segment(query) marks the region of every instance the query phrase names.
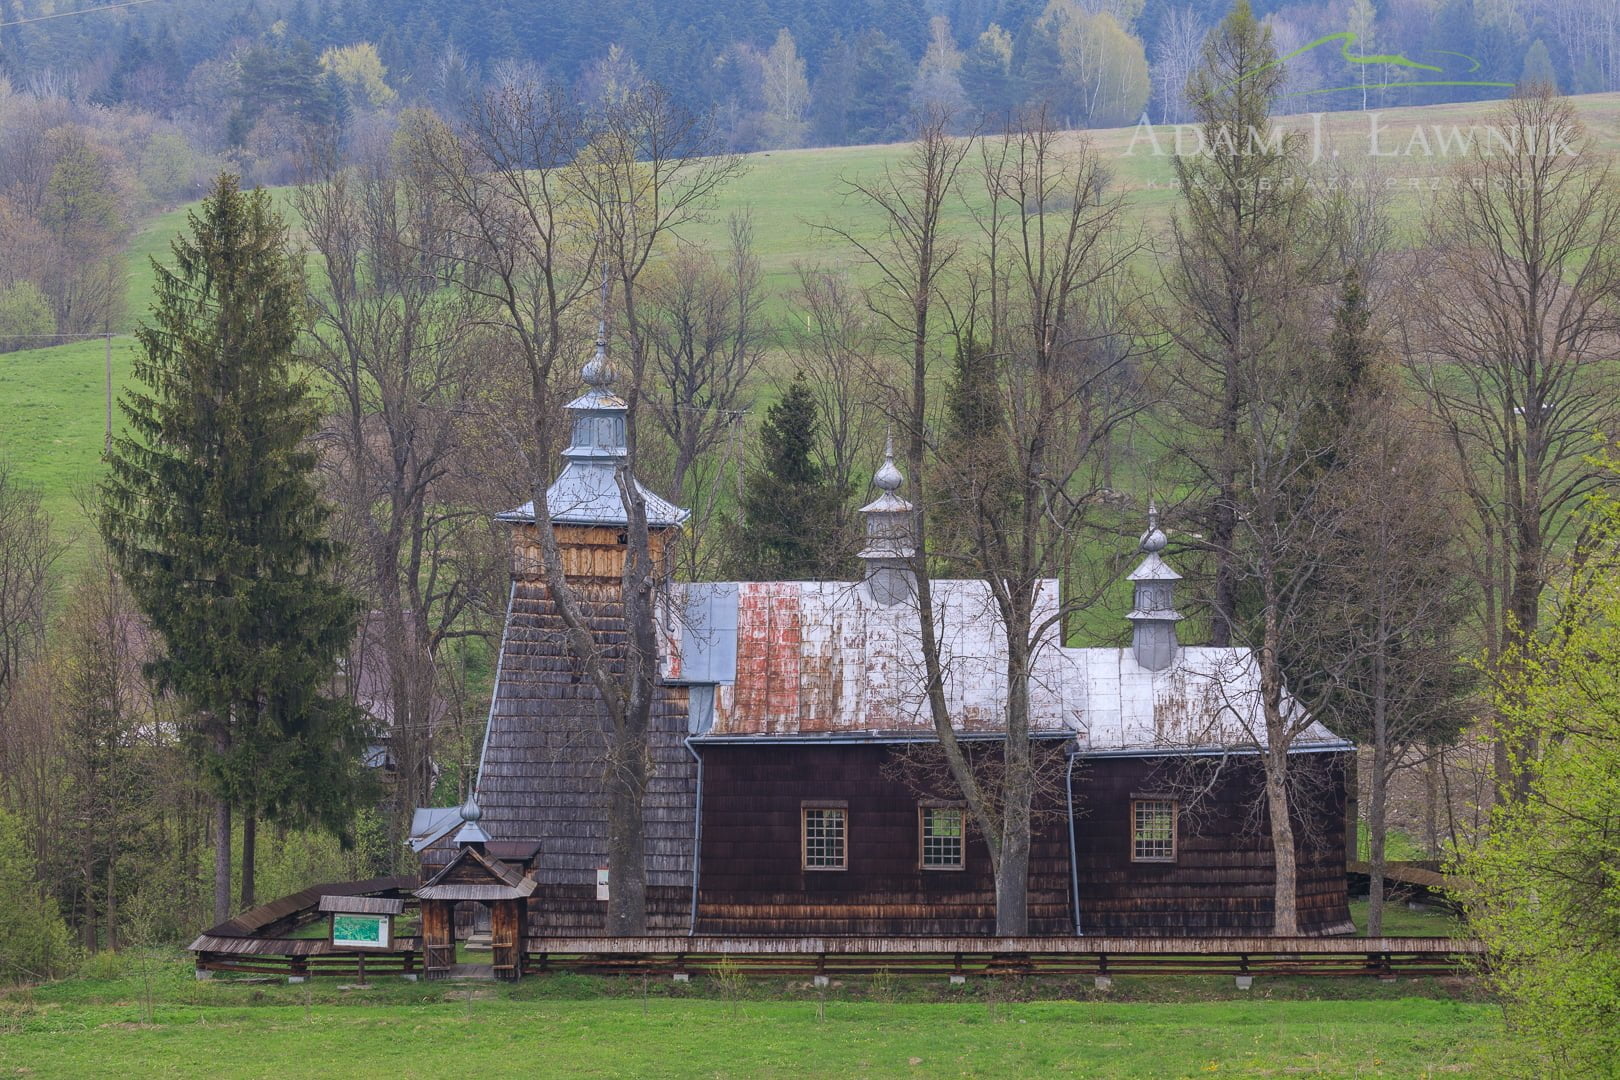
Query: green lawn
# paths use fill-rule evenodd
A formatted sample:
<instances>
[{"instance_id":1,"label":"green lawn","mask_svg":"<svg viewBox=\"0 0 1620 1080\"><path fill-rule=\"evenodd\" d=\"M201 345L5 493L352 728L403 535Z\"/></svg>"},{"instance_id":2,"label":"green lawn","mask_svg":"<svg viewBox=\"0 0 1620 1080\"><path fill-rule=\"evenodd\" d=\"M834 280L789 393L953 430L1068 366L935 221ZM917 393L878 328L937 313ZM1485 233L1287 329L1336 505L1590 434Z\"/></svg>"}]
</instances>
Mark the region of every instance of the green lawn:
<instances>
[{"instance_id":1,"label":"green lawn","mask_svg":"<svg viewBox=\"0 0 1620 1080\"><path fill-rule=\"evenodd\" d=\"M1451 912L1438 908L1409 909L1403 901L1387 899L1384 912L1384 937L1466 937L1469 931L1460 918ZM1350 911L1359 936L1367 936L1368 900L1351 900Z\"/></svg>"},{"instance_id":2,"label":"green lawn","mask_svg":"<svg viewBox=\"0 0 1620 1080\"><path fill-rule=\"evenodd\" d=\"M1370 980L1260 980L1251 992L1236 991L1226 979L1122 979L1104 996L1088 984L974 982L952 989L939 980L852 980L820 994L799 981L760 979L728 998L722 986L700 979L687 986L562 975L533 977L516 986L382 982L368 988L191 980L184 960L157 964L149 1014L139 972L104 980L80 978L0 999L0 1076L391 1077L550 1076L618 1077L978 1076L1169 1077L1216 1075L1425 1076L1446 1072L1490 1077L1489 1052L1500 1031L1497 1009L1462 983L1414 982L1390 985Z\"/></svg>"}]
</instances>

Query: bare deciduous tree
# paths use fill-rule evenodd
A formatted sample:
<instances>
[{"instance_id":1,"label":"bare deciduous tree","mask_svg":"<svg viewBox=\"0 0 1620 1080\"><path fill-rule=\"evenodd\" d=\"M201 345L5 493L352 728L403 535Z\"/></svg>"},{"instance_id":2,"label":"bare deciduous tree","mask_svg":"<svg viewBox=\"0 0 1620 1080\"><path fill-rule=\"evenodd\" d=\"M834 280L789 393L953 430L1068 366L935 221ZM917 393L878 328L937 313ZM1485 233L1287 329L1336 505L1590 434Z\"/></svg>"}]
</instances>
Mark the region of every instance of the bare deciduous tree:
<instances>
[{"instance_id":1,"label":"bare deciduous tree","mask_svg":"<svg viewBox=\"0 0 1620 1080\"><path fill-rule=\"evenodd\" d=\"M23 484L5 463L0 460L0 716L4 715L7 696L28 662L44 645L48 596L52 582L51 569L64 547L52 538L50 516L43 510L39 492Z\"/></svg>"},{"instance_id":2,"label":"bare deciduous tree","mask_svg":"<svg viewBox=\"0 0 1620 1080\"><path fill-rule=\"evenodd\" d=\"M700 219L715 193L742 170L741 158L718 152L718 139L710 121L681 109L661 86L645 84L591 118L588 138L567 175L594 225L604 278L617 286L630 379L627 387L626 462L617 479L628 524L621 596L628 637L624 675L611 694L599 684L612 719L605 774L609 798L609 875L615 886L610 892L608 926L615 933L644 932L646 921L646 869L643 809L650 771L647 743L652 708L660 679L656 613L659 586L669 568L655 564L651 548L645 500L633 479L638 455L638 412L646 383L649 360L646 313L642 304L645 271L683 227ZM578 633L590 633L581 622Z\"/></svg>"},{"instance_id":3,"label":"bare deciduous tree","mask_svg":"<svg viewBox=\"0 0 1620 1080\"><path fill-rule=\"evenodd\" d=\"M706 534L727 481L735 481L742 466L740 444L751 397L750 381L764 357L768 328L762 313L764 298L758 261L752 250L752 224L746 216L730 219L730 246L723 260L686 246L676 251L658 271L646 294L646 336L649 349L649 370L643 393L645 406L667 449L668 491L676 503L694 508L679 557L686 575L697 580L710 553ZM644 462L653 457L643 448Z\"/></svg>"},{"instance_id":4,"label":"bare deciduous tree","mask_svg":"<svg viewBox=\"0 0 1620 1080\"><path fill-rule=\"evenodd\" d=\"M525 407L507 431L526 461L546 590L563 625L567 647L598 693L604 786L608 800L609 932L624 934L645 932L647 875L643 807L650 768L646 744L659 676L655 612L658 585L667 568L653 564L645 501L633 478L637 460L636 424L648 367L644 272L682 226L698 218L716 190L738 171L738 159L716 154L709 124L680 110L661 88L639 83L617 85L586 115L565 92L521 83L500 88L477 103L460 139L443 126L424 124L418 156L461 215L456 241L466 250L453 280L482 302L510 339L517 355ZM582 304L592 299L597 272L617 286L628 363L626 460L617 477L627 524L620 602L628 637L622 648L597 639L585 606L566 576L560 547L549 521L546 496L563 419L556 382L567 374L559 364L575 338Z\"/></svg>"},{"instance_id":5,"label":"bare deciduous tree","mask_svg":"<svg viewBox=\"0 0 1620 1080\"><path fill-rule=\"evenodd\" d=\"M1143 402L1126 374L1135 351L1121 315L1127 299L1124 265L1140 243L1123 222L1124 197L1110 190L1107 170L1089 145L1072 149L1041 112L1022 117L1016 129L982 144L981 175L988 207L979 214L984 246L970 273L986 286L986 354L978 361L993 368L975 379L969 393L997 398L994 406L960 400L968 372L960 365L948 429L955 439L939 445L939 481L925 506L950 527L933 529L930 553L985 581L1007 644L1004 760L993 793L980 781L963 792L987 837L996 874L998 933L1026 933L1028 866L1038 763L1031 742L1031 692L1044 642L1062 638L1065 618L1077 602L1073 593L1050 614L1037 618L1043 580L1059 575L1073 587L1081 545L1095 527L1107 443ZM967 314L959 350L976 349L977 312ZM951 760L958 733L936 715L936 728Z\"/></svg>"},{"instance_id":6,"label":"bare deciduous tree","mask_svg":"<svg viewBox=\"0 0 1620 1080\"><path fill-rule=\"evenodd\" d=\"M967 271L986 310L957 311L958 350L971 349L980 317L996 374L981 385L1000 405L974 436L984 447L947 446L936 441L928 392L937 353L929 326L948 270L962 253L958 242L943 239L938 222L974 144L950 138L945 117L929 117L904 162L877 182L853 186L856 193L882 212L886 231L874 242L840 233L880 274L868 302L910 356L899 386L887 386L896 418L907 438L907 459L928 529L919 528L913 567L928 700L943 760L990 852L996 883L996 933L1013 936L1027 932L1029 856L1039 761L1031 742L1031 684L1041 643L1061 631L1062 614L1036 620L1043 578L1068 571L1085 530L1100 454L1114 427L1136 408L1113 381L1130 354L1114 287L1133 245L1118 224L1123 202L1110 194L1101 160L1087 149L1069 153L1043 115L1033 115L1004 137L988 142L981 159L987 209L979 213L984 245ZM946 678L937 641L948 632L934 606L929 565L942 559L987 583L991 609L979 615L999 622L1006 635L1004 740L996 769L975 768L941 690Z\"/></svg>"},{"instance_id":7,"label":"bare deciduous tree","mask_svg":"<svg viewBox=\"0 0 1620 1080\"><path fill-rule=\"evenodd\" d=\"M883 335L904 359L884 388L888 410L902 429L908 470L918 488L917 502L926 507L925 469L928 463L929 388L937 354L932 318L941 300L945 275L961 246L941 228L946 207L957 195L958 176L972 144L949 135L949 117L936 113L922 117L914 142L902 159L871 180L845 180L846 193L877 210L883 225L874 239L831 224L820 227L855 250L877 276L866 297L869 308L879 320ZM969 802L977 824L987 838L1001 833L985 812L988 802L978 790L978 778L953 736L952 721L945 696L938 627L927 558L927 515L917 514L913 566L927 697L931 715L951 774ZM1023 925L1028 913L1013 913L1011 925ZM998 932L1002 932L1000 891L998 886Z\"/></svg>"},{"instance_id":8,"label":"bare deciduous tree","mask_svg":"<svg viewBox=\"0 0 1620 1080\"><path fill-rule=\"evenodd\" d=\"M322 268L322 281L310 293L316 317L311 328L312 356L337 405L322 434L328 474L341 511L339 523L359 560L357 586L370 605L348 669L351 693L371 699L372 712L383 722L394 775L391 851L402 851L413 808L427 803L434 777L434 745L443 699L437 668L441 643L462 633L467 606L488 587L501 557L477 508L478 470L463 460L469 417L481 392L489 336L477 326L478 309L466 292L443 287L459 254L449 240L451 207L426 176L380 155L348 168L317 148L314 172L292 197Z\"/></svg>"},{"instance_id":9,"label":"bare deciduous tree","mask_svg":"<svg viewBox=\"0 0 1620 1080\"><path fill-rule=\"evenodd\" d=\"M1472 547L1488 655L1498 656L1534 636L1540 625L1543 593L1559 553L1572 547L1573 509L1611 476L1591 460L1595 436L1613 440L1620 431L1620 386L1611 362L1620 338L1620 185L1568 102L1545 91L1509 100L1490 119L1494 142L1459 167L1434 206L1429 225L1435 248L1413 320L1418 328L1406 351L1436 420L1455 456L1471 510ZM1498 738L1495 765L1503 796L1522 797L1536 748L1532 734L1520 739Z\"/></svg>"},{"instance_id":10,"label":"bare deciduous tree","mask_svg":"<svg viewBox=\"0 0 1620 1080\"><path fill-rule=\"evenodd\" d=\"M891 381L886 373L875 381L873 377L887 359L879 354L876 329L861 293L848 276L840 272L801 264L796 269L799 284L789 298L792 312L785 329L791 358L815 398L822 437L817 441L822 470L837 491L846 494L854 490L856 476L870 465L871 455L881 439L881 414L872 385Z\"/></svg>"},{"instance_id":11,"label":"bare deciduous tree","mask_svg":"<svg viewBox=\"0 0 1620 1080\"><path fill-rule=\"evenodd\" d=\"M1164 15L1161 29L1153 49L1151 66L1154 97L1158 107L1158 118L1161 123L1180 123L1187 119L1189 112L1186 99L1188 83L1199 62L1199 55L1208 29L1192 6L1173 7Z\"/></svg>"}]
</instances>

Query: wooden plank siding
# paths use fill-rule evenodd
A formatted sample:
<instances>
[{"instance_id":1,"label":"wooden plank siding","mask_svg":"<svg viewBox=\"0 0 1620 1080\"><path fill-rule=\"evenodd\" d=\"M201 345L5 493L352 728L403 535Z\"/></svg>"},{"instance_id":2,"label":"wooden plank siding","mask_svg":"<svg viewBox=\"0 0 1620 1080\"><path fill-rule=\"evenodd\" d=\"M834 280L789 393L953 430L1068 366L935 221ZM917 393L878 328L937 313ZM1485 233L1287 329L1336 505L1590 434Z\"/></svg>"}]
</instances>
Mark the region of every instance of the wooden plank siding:
<instances>
[{"instance_id":1,"label":"wooden plank siding","mask_svg":"<svg viewBox=\"0 0 1620 1080\"><path fill-rule=\"evenodd\" d=\"M1178 766L1161 759L1125 758L1091 759L1075 771L1076 848L1082 930L1085 935L1172 936L1265 935L1273 929L1274 869L1267 817L1261 797L1261 764L1251 756L1229 758L1212 790L1194 807L1180 812L1176 860L1166 863L1131 861L1130 805L1134 794L1165 793L1174 786L1167 771ZM1293 767L1313 770L1314 805L1296 808L1296 848L1299 858L1297 901L1301 933L1312 934L1345 930L1349 919L1344 843L1345 757L1342 753L1294 756Z\"/></svg>"},{"instance_id":2,"label":"wooden plank siding","mask_svg":"<svg viewBox=\"0 0 1620 1080\"><path fill-rule=\"evenodd\" d=\"M994 931L994 881L984 840L970 828L963 870L922 870L919 864L918 799L950 799L952 791L916 792L895 774L895 750L882 745L726 745L704 747L703 849L697 933L720 935L813 934L842 935L985 935ZM1039 823L1032 848L1029 903L1032 934L1071 934L1066 826L1052 803ZM802 867L801 808L805 803L847 802L847 870L807 870Z\"/></svg>"},{"instance_id":3,"label":"wooden plank siding","mask_svg":"<svg viewBox=\"0 0 1620 1080\"><path fill-rule=\"evenodd\" d=\"M542 582L519 576L514 585L477 797L483 812L481 824L495 841L538 841L537 888L528 906L531 933L604 934L606 903L596 898L596 870L607 865L607 807L602 782L604 743L597 691L569 654L558 614ZM682 743L687 733L687 693L684 687L665 686L659 690L651 722L650 745L653 769L645 803L650 932L688 932L696 764ZM622 671L625 633L617 578L592 577L573 581L596 638L608 646L613 668ZM618 534L595 529L610 540Z\"/></svg>"}]
</instances>

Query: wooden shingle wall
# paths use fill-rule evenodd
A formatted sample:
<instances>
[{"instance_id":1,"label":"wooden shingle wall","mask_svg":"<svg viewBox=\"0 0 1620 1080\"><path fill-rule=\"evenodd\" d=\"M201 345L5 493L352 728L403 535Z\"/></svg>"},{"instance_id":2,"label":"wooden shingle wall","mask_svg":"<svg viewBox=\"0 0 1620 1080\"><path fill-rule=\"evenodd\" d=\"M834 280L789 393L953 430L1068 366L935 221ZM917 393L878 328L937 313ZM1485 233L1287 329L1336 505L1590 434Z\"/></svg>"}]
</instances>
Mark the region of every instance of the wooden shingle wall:
<instances>
[{"instance_id":1,"label":"wooden shingle wall","mask_svg":"<svg viewBox=\"0 0 1620 1080\"><path fill-rule=\"evenodd\" d=\"M593 935L603 933L606 903L596 899L597 868L607 866L606 804L602 792L603 723L597 691L569 654L560 620L542 582L521 577L515 583L478 793L484 828L494 840L536 840L542 845L536 863L539 886L529 906L531 930L536 933ZM682 741L687 733L686 689L663 687L653 709L651 741L653 773L646 799L650 932L684 932L688 929L695 766ZM622 649L626 638L617 578L592 577L573 582L595 636L612 649ZM622 652L615 665L622 670Z\"/></svg>"},{"instance_id":2,"label":"wooden shingle wall","mask_svg":"<svg viewBox=\"0 0 1620 1080\"><path fill-rule=\"evenodd\" d=\"M774 744L755 747L729 745L704 747L703 860L701 870L698 933L721 935L974 935L994 932L994 882L984 841L970 833L965 870L921 870L918 865L918 793L894 777L891 748L880 745L830 745ZM1071 933L1066 827L1056 815L1043 816L1033 845L1030 878L1030 933L1038 935ZM804 870L801 864L801 804L806 800L848 802L848 870Z\"/></svg>"},{"instance_id":3,"label":"wooden shingle wall","mask_svg":"<svg viewBox=\"0 0 1620 1080\"><path fill-rule=\"evenodd\" d=\"M1082 928L1086 935L1143 936L1268 935L1272 930L1274 871L1267 816L1260 798L1260 765L1253 757L1229 759L1213 792L1204 798L1196 811L1182 814L1174 863L1131 862L1130 806L1133 795L1173 792L1174 767L1161 759L1121 758L1093 759L1075 772L1076 843ZM1312 935L1349 921L1344 845L1344 754L1295 755L1295 768L1319 770L1318 804L1296 808L1296 833L1299 858L1297 899L1300 932ZM1307 832L1315 832L1319 843L1307 843ZM1306 815L1314 821L1312 830L1304 828Z\"/></svg>"}]
</instances>

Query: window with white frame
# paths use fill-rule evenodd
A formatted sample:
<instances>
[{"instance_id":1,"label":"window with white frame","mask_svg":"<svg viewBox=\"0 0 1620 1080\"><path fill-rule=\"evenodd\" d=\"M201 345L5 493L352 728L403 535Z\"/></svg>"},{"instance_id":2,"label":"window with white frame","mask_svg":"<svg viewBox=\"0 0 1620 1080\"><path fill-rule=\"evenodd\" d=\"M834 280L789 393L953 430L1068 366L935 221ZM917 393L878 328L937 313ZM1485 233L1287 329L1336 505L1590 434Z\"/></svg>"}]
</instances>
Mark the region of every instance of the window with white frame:
<instances>
[{"instance_id":1,"label":"window with white frame","mask_svg":"<svg viewBox=\"0 0 1620 1080\"><path fill-rule=\"evenodd\" d=\"M810 805L802 807L802 865L805 870L847 870L847 839L848 813L846 807L821 806Z\"/></svg>"},{"instance_id":2,"label":"window with white frame","mask_svg":"<svg viewBox=\"0 0 1620 1080\"><path fill-rule=\"evenodd\" d=\"M962 870L965 866L964 812L959 806L919 806L920 864L924 870Z\"/></svg>"},{"instance_id":3,"label":"window with white frame","mask_svg":"<svg viewBox=\"0 0 1620 1080\"><path fill-rule=\"evenodd\" d=\"M1131 858L1137 862L1172 862L1176 859L1177 803L1172 799L1142 798L1131 801Z\"/></svg>"}]
</instances>

